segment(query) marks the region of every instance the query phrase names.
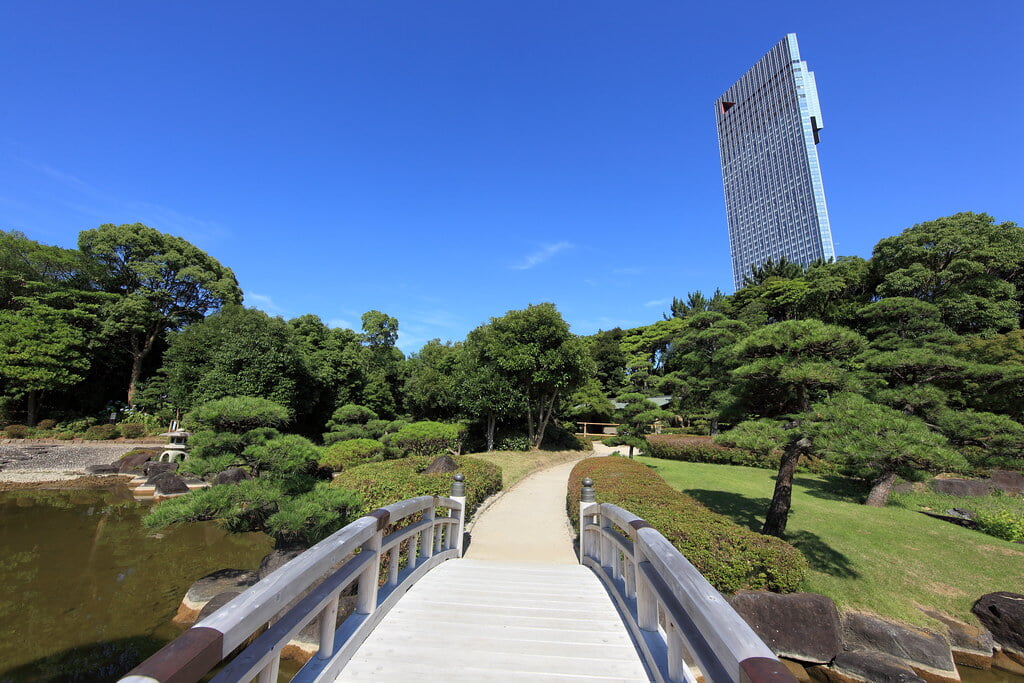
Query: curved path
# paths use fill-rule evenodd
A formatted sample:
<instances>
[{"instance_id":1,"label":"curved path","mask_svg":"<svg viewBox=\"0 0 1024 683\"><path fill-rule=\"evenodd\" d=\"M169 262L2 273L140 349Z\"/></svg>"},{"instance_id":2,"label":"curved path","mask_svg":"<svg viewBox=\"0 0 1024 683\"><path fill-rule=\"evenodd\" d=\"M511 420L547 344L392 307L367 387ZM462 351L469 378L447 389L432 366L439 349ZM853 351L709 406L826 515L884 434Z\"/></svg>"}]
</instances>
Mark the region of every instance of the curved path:
<instances>
[{"instance_id":1,"label":"curved path","mask_svg":"<svg viewBox=\"0 0 1024 683\"><path fill-rule=\"evenodd\" d=\"M374 630L341 673L340 681L606 681L646 681L650 680L616 608L597 576L579 564L573 549L573 535L566 516L566 485L573 463L566 463L528 476L487 509L474 526L465 558L445 562L416 583Z\"/></svg>"}]
</instances>

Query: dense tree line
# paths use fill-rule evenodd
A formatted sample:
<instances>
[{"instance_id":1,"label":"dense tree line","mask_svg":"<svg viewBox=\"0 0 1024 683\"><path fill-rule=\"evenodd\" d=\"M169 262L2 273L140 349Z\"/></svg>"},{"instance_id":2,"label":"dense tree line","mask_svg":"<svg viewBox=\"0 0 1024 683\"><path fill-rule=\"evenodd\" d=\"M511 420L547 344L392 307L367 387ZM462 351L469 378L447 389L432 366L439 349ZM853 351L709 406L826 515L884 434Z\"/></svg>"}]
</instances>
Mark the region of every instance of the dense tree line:
<instances>
[{"instance_id":1,"label":"dense tree line","mask_svg":"<svg viewBox=\"0 0 1024 683\"><path fill-rule=\"evenodd\" d=\"M869 259L850 257L803 266L781 260L755 268L735 295L692 293L674 300L664 318L638 328L602 331L587 337L574 336L552 303L537 304L493 318L456 343L433 340L407 358L396 346L399 321L379 310L365 313L360 330L330 328L312 314L286 321L243 306L233 272L191 244L142 225L107 225L81 233L78 250L42 245L17 232L0 232L0 383L5 423L103 414L112 401L164 421L230 395L269 399L288 411L284 430L329 442L352 438L376 440L401 429L405 421L459 422L468 427L468 448L535 447L569 440L574 420L623 422L622 444L639 445L651 420L712 435L730 426L735 442L785 453L781 488L801 457L828 457L880 487L871 500L881 500L895 476L929 468L1021 467L1024 444L1024 229L983 214L962 213L913 226L878 243ZM778 492L775 532L786 502L784 490ZM647 400L657 395L668 399L661 409ZM374 417L353 423L360 409ZM897 440L899 453L881 444Z\"/></svg>"}]
</instances>

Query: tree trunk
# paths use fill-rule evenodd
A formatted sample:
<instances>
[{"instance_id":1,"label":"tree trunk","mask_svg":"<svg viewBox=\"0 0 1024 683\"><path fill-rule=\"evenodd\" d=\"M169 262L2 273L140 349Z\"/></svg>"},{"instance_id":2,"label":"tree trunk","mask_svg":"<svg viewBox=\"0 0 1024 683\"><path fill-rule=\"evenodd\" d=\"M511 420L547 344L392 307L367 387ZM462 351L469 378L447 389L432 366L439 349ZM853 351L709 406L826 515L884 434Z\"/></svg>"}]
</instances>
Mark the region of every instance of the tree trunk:
<instances>
[{"instance_id":1,"label":"tree trunk","mask_svg":"<svg viewBox=\"0 0 1024 683\"><path fill-rule=\"evenodd\" d=\"M487 446L487 451L490 452L494 450L494 436L496 420L495 412L493 410L488 411L487 422L487 430L486 434Z\"/></svg>"},{"instance_id":2,"label":"tree trunk","mask_svg":"<svg viewBox=\"0 0 1024 683\"><path fill-rule=\"evenodd\" d=\"M782 538L786 528L791 501L792 484L796 466L800 456L810 446L810 442L805 438L787 446L781 459L772 500L769 507L764 525L761 533Z\"/></svg>"},{"instance_id":3,"label":"tree trunk","mask_svg":"<svg viewBox=\"0 0 1024 683\"><path fill-rule=\"evenodd\" d=\"M27 397L27 426L31 427L35 427L37 423L38 413L40 394L40 390L29 390Z\"/></svg>"},{"instance_id":4,"label":"tree trunk","mask_svg":"<svg viewBox=\"0 0 1024 683\"><path fill-rule=\"evenodd\" d=\"M709 428L709 434L712 436L719 434L718 420L717 416L710 419Z\"/></svg>"},{"instance_id":5,"label":"tree trunk","mask_svg":"<svg viewBox=\"0 0 1024 683\"><path fill-rule=\"evenodd\" d=\"M534 447L536 430L535 431L533 409L530 401L528 399L526 410L528 433L528 438L531 445Z\"/></svg>"},{"instance_id":6,"label":"tree trunk","mask_svg":"<svg viewBox=\"0 0 1024 683\"><path fill-rule=\"evenodd\" d=\"M884 472L880 478L874 481L872 487L866 500L865 505L876 507L884 507L888 500L890 494L897 478L896 472Z\"/></svg>"},{"instance_id":7,"label":"tree trunk","mask_svg":"<svg viewBox=\"0 0 1024 683\"><path fill-rule=\"evenodd\" d=\"M628 456L631 461L634 457L634 447L631 443L629 446L629 452Z\"/></svg>"},{"instance_id":8,"label":"tree trunk","mask_svg":"<svg viewBox=\"0 0 1024 683\"><path fill-rule=\"evenodd\" d=\"M558 391L554 391L548 403L546 411L545 410L543 398L540 403L540 414L538 418L539 427L537 435L537 439L534 447L539 449L542 444L547 425L553 412L554 406L558 395Z\"/></svg>"},{"instance_id":9,"label":"tree trunk","mask_svg":"<svg viewBox=\"0 0 1024 683\"><path fill-rule=\"evenodd\" d=\"M127 402L129 406L134 408L134 400L136 392L136 386L141 376L143 363L145 359L151 351L159 330L148 333L142 348L138 349L134 344L131 352L132 358L132 365L127 397Z\"/></svg>"}]
</instances>

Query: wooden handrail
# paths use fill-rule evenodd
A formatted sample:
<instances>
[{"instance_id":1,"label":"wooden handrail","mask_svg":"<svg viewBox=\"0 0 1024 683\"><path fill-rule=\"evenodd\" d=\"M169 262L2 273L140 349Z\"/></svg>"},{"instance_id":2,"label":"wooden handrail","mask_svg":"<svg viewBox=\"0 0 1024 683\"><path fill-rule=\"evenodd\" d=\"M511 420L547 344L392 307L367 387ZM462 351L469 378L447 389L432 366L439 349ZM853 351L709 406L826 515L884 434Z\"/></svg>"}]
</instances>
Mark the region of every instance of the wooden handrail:
<instances>
[{"instance_id":1,"label":"wooden handrail","mask_svg":"<svg viewBox=\"0 0 1024 683\"><path fill-rule=\"evenodd\" d=\"M358 519L321 541L254 585L184 633L122 678L122 683L192 683L201 679L253 636L268 627L214 677L213 681L242 681L258 676L261 683L277 681L281 651L293 637L314 620L320 619L320 642L318 654L300 671L295 680L313 681L332 680L375 626L409 587L437 564L461 556L465 523L465 485L461 473L455 476L451 497L421 496L394 503ZM357 610L336 628L340 593L353 584L357 584ZM380 586L381 561L386 554L389 560L387 577ZM395 524L421 513L422 519L395 530ZM449 510L446 516L435 515L437 507ZM301 596L301 600L282 614L286 607ZM399 569L403 555L407 561L405 569ZM403 542L408 541L405 553L401 552Z\"/></svg>"},{"instance_id":2,"label":"wooden handrail","mask_svg":"<svg viewBox=\"0 0 1024 683\"><path fill-rule=\"evenodd\" d=\"M699 571L659 532L644 520L625 509L608 503L596 503L592 479L583 480L580 508L580 560L601 578L616 601L655 680L675 683L697 680L689 668L696 668L707 681L745 683L795 683L795 677Z\"/></svg>"}]
</instances>

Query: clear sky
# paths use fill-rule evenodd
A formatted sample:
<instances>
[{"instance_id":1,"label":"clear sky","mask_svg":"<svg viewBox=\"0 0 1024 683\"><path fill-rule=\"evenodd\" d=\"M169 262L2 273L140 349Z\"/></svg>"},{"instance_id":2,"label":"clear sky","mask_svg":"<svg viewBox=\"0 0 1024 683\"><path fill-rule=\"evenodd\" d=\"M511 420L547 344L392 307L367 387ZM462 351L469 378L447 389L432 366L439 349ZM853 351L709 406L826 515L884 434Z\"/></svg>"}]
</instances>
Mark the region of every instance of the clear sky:
<instances>
[{"instance_id":1,"label":"clear sky","mask_svg":"<svg viewBox=\"0 0 1024 683\"><path fill-rule=\"evenodd\" d=\"M1017 0L901 0L809 3L568 0L348 0L308 2L0 0L0 229L20 230L40 242L73 247L79 231L107 223L140 222L190 240L236 271L248 304L287 318L313 312L331 325L358 328L360 314L374 308L398 317L402 350L413 352L432 337L461 341L469 330L510 309L552 300L578 334L651 323L690 290L732 290L713 101L787 32L794 32L817 80L825 126L819 151L837 254L869 256L875 241L918 222L969 209L1024 223L1024 4Z\"/></svg>"}]
</instances>

